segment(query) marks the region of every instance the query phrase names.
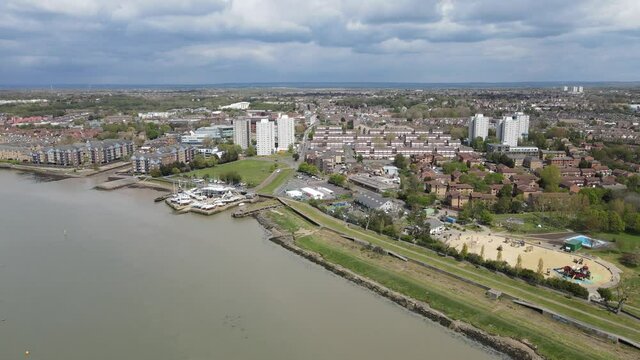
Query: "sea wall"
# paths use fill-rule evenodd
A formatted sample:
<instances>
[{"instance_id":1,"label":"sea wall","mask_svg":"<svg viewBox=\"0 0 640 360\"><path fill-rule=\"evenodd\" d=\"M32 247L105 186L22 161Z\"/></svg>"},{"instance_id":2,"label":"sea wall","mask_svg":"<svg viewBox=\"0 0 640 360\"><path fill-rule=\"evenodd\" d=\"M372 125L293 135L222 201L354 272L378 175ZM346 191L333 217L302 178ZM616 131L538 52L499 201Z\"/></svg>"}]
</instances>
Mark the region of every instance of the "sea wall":
<instances>
[{"instance_id":1,"label":"sea wall","mask_svg":"<svg viewBox=\"0 0 640 360\"><path fill-rule=\"evenodd\" d=\"M295 253L350 281L366 288L378 294L415 313L419 314L436 322L471 339L516 359L543 359L531 347L523 342L512 338L492 335L467 323L453 320L444 314L430 307L427 303L421 302L387 288L373 281L358 275L339 265L326 261L321 255L301 248L297 246L290 235L284 235L278 229L277 225L261 214L256 214L255 217L261 225L272 233L270 240Z\"/></svg>"}]
</instances>

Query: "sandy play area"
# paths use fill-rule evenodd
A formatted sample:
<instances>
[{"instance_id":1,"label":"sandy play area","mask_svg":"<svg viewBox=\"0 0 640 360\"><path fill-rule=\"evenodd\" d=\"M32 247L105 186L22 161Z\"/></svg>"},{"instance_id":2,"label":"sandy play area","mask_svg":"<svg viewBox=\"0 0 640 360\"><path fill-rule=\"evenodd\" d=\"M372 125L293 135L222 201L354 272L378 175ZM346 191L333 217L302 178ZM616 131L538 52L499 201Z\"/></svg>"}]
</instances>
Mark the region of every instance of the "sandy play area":
<instances>
[{"instance_id":1,"label":"sandy play area","mask_svg":"<svg viewBox=\"0 0 640 360\"><path fill-rule=\"evenodd\" d=\"M584 258L578 254L544 248L536 244L519 239L511 238L486 232L462 232L451 230L439 236L439 239L460 251L466 242L469 253L481 254L481 249L484 244L484 259L491 259L496 260L498 255L498 247L502 246L502 260L515 267L519 254L522 260L522 267L537 271L539 260L543 259L543 273L546 277L559 276L553 269L568 266L580 266L587 265L591 273L591 279L577 282L586 287L593 288L611 286L617 281L610 270L604 265L605 263L588 258ZM578 265L574 260L582 259L582 264Z\"/></svg>"}]
</instances>

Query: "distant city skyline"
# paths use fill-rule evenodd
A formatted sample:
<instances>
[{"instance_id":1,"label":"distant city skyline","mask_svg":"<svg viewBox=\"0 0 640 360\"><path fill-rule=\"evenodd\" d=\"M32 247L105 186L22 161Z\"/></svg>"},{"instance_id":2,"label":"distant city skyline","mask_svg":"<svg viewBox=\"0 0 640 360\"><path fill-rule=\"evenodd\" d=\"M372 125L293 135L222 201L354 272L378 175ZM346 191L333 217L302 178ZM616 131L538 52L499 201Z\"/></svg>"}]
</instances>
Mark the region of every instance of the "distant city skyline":
<instances>
[{"instance_id":1,"label":"distant city skyline","mask_svg":"<svg viewBox=\"0 0 640 360\"><path fill-rule=\"evenodd\" d=\"M211 84L238 83L329 82L436 83L566 81L566 85L594 81L640 81L636 65L640 60L640 49L634 46L640 39L640 2L634 0L565 2L538 0L505 2L495 0L389 1L362 1L332 0L301 2L289 0L181 0L168 3L143 0L8 0L0 3L0 85L95 84Z\"/></svg>"}]
</instances>

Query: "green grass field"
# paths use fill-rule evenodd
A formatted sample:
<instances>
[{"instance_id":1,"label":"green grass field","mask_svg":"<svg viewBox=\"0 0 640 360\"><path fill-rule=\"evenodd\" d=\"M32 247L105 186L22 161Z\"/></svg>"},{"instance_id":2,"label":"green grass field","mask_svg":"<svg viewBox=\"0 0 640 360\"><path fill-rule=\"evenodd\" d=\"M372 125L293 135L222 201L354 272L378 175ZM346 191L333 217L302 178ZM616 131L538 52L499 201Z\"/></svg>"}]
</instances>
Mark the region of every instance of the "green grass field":
<instances>
[{"instance_id":1,"label":"green grass field","mask_svg":"<svg viewBox=\"0 0 640 360\"><path fill-rule=\"evenodd\" d=\"M635 340L640 342L640 328L636 321L616 315L577 299L568 298L561 294L542 287L535 287L514 279L496 274L483 268L476 268L450 258L443 258L431 251L408 243L395 241L389 238L361 228L352 226L347 227L345 223L320 212L316 209L305 203L287 200L288 204L305 214L325 227L369 242L408 257L428 263L451 273L504 292L581 321Z\"/></svg>"},{"instance_id":2,"label":"green grass field","mask_svg":"<svg viewBox=\"0 0 640 360\"><path fill-rule=\"evenodd\" d=\"M529 233L533 234L537 233L560 232L566 230L566 225L562 218L556 214L552 213L540 213L530 212L532 213L512 214L498 214L494 215L496 228L502 230L507 230L518 233ZM522 225L515 221L523 221ZM509 221L509 219L514 219L514 221Z\"/></svg>"},{"instance_id":3,"label":"green grass field","mask_svg":"<svg viewBox=\"0 0 640 360\"><path fill-rule=\"evenodd\" d=\"M634 313L640 314L640 267L628 267L620 263L619 260L623 253L630 252L640 251L640 236L626 233L613 234L607 233L596 233L588 235L596 239L606 240L614 242L614 246L608 249L594 250L583 250L587 253L597 255L614 264L623 271L622 276L623 282L630 286L630 298L627 304L632 308L628 309Z\"/></svg>"},{"instance_id":4,"label":"green grass field","mask_svg":"<svg viewBox=\"0 0 640 360\"><path fill-rule=\"evenodd\" d=\"M266 179L272 172L272 166L279 164L268 160L246 159L237 161L223 164L210 168L195 170L185 174L189 176L194 175L198 177L203 177L206 173L212 178L217 178L222 174L232 171L237 172L242 177L242 181L246 183L251 187L256 186Z\"/></svg>"},{"instance_id":5,"label":"green grass field","mask_svg":"<svg viewBox=\"0 0 640 360\"><path fill-rule=\"evenodd\" d=\"M612 357L611 348L606 350L594 343L590 337L576 329L566 330L565 325L556 323L552 320L537 314L530 313L520 308L512 308L508 300L493 301L486 298L482 289L458 283L460 287L452 291L456 280L441 279L434 281L433 277L441 277L445 275L431 273L430 278L416 277L414 273L394 270L384 258L363 250L351 250L319 235L299 237L295 242L303 248L319 253L328 261L342 266L379 283L384 286L429 304L433 308L443 312L452 318L464 321L491 333L522 339L526 338L538 346L538 351L549 359L608 359Z\"/></svg>"},{"instance_id":6,"label":"green grass field","mask_svg":"<svg viewBox=\"0 0 640 360\"><path fill-rule=\"evenodd\" d=\"M283 184L294 174L295 170L293 169L282 169L271 182L258 190L259 193L268 194L272 194Z\"/></svg>"}]
</instances>

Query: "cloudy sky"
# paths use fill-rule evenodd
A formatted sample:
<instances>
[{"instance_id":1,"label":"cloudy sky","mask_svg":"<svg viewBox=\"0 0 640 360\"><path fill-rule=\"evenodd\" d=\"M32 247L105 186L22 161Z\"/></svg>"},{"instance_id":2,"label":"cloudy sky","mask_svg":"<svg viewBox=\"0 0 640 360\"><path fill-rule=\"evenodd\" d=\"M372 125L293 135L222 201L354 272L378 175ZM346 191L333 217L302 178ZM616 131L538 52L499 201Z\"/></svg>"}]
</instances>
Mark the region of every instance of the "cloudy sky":
<instances>
[{"instance_id":1,"label":"cloudy sky","mask_svg":"<svg viewBox=\"0 0 640 360\"><path fill-rule=\"evenodd\" d=\"M440 0L62 0L1 0L0 5L0 85L63 84L193 84L239 82L345 82L482 82L571 80L594 81L640 81L640 1L636 0Z\"/></svg>"}]
</instances>

